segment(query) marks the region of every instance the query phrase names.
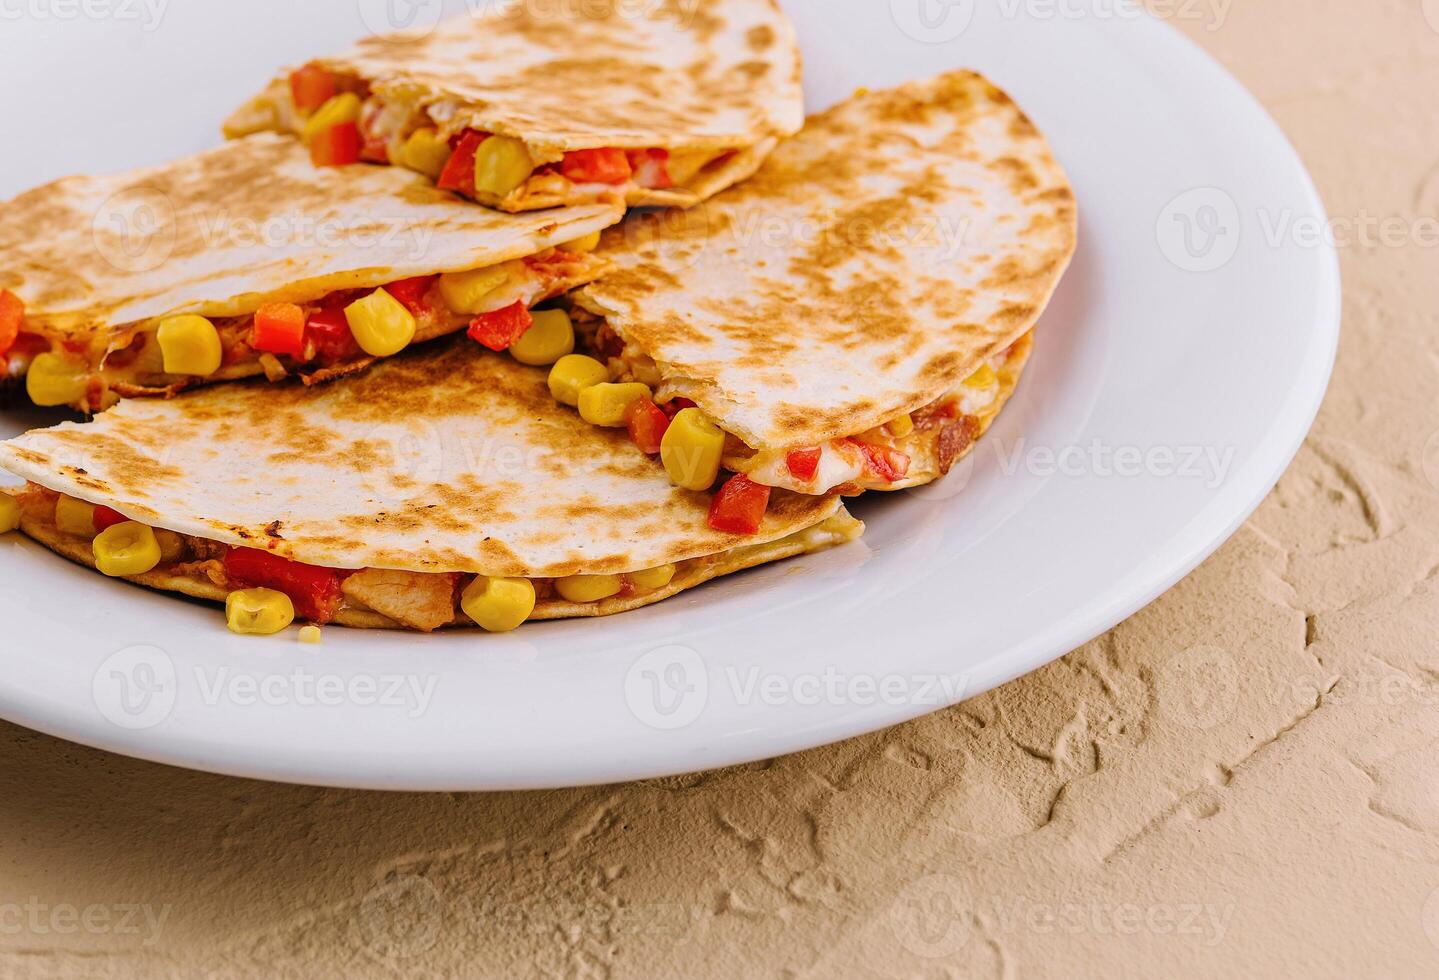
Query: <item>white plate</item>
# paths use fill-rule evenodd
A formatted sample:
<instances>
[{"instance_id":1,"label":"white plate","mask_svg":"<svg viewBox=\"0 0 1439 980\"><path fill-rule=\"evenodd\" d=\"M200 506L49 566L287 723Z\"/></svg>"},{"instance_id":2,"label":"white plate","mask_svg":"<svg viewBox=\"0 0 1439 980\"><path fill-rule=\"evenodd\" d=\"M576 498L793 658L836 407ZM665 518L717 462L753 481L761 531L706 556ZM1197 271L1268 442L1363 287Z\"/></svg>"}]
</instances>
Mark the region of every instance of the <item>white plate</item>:
<instances>
[{"instance_id":1,"label":"white plate","mask_svg":"<svg viewBox=\"0 0 1439 980\"><path fill-rule=\"evenodd\" d=\"M1323 226L1323 208L1295 153L1250 95L1176 32L1121 5L979 4L923 0L790 2L804 40L812 106L826 106L861 85L879 87L961 66L979 67L1012 93L1050 137L1076 185L1083 220L1080 253L1040 331L1036 357L1018 396L971 462L932 489L857 504L871 528L863 544L733 577L642 612L601 621L534 625L508 637L369 634L327 629L324 647L231 637L215 609L113 583L11 535L0 544L0 715L23 725L126 754L213 771L319 784L402 789L497 789L607 782L715 767L790 752L901 722L1029 672L1109 628L1173 585L1240 525L1289 463L1316 413L1337 349L1339 284L1334 252L1298 232ZM362 31L354 5L266 3L172 5L158 25L32 19L7 24L0 44L10 132L25 132L25 154L8 156L4 193L69 172L145 164L206 145L220 115L280 63L334 48ZM35 84L64 63L67 85Z\"/></svg>"}]
</instances>

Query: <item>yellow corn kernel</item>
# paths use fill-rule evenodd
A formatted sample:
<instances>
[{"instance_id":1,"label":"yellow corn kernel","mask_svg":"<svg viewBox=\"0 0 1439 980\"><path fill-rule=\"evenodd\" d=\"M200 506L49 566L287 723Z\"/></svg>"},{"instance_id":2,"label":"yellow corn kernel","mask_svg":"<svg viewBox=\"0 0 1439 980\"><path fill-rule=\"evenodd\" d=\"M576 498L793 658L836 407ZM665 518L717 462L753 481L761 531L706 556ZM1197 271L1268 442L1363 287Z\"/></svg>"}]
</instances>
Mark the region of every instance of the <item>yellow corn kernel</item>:
<instances>
[{"instance_id":1,"label":"yellow corn kernel","mask_svg":"<svg viewBox=\"0 0 1439 980\"><path fill-rule=\"evenodd\" d=\"M998 378L994 371L988 364L984 364L962 383L965 387L981 389L990 387L998 383Z\"/></svg>"},{"instance_id":2,"label":"yellow corn kernel","mask_svg":"<svg viewBox=\"0 0 1439 980\"><path fill-rule=\"evenodd\" d=\"M475 185L477 191L491 193L499 197L505 197L529 179L536 167L524 142L508 137L494 135L484 140L476 150L475 161Z\"/></svg>"},{"instance_id":3,"label":"yellow corn kernel","mask_svg":"<svg viewBox=\"0 0 1439 980\"><path fill-rule=\"evenodd\" d=\"M157 339L163 355L164 371L168 374L206 376L218 371L224 357L219 333L209 319L195 315L184 315L165 319L159 325Z\"/></svg>"},{"instance_id":4,"label":"yellow corn kernel","mask_svg":"<svg viewBox=\"0 0 1439 980\"><path fill-rule=\"evenodd\" d=\"M631 573L627 576L635 586L639 588L652 591L664 588L670 584L676 573L676 566L672 563L654 568Z\"/></svg>"},{"instance_id":5,"label":"yellow corn kernel","mask_svg":"<svg viewBox=\"0 0 1439 980\"><path fill-rule=\"evenodd\" d=\"M913 433L915 426L911 415L907 413L889 421L886 426L891 436L902 439Z\"/></svg>"},{"instance_id":6,"label":"yellow corn kernel","mask_svg":"<svg viewBox=\"0 0 1439 980\"><path fill-rule=\"evenodd\" d=\"M476 315L484 312L483 303L487 296L505 284L510 278L512 267L510 263L465 272L447 273L440 277L439 284L441 295L448 307L456 313Z\"/></svg>"},{"instance_id":7,"label":"yellow corn kernel","mask_svg":"<svg viewBox=\"0 0 1439 980\"><path fill-rule=\"evenodd\" d=\"M581 417L592 424L607 427L623 427L627 425L629 410L637 401L651 397L651 389L642 383L631 382L627 383L601 383L583 389L579 394L578 407Z\"/></svg>"},{"instance_id":8,"label":"yellow corn kernel","mask_svg":"<svg viewBox=\"0 0 1439 980\"><path fill-rule=\"evenodd\" d=\"M520 363L533 366L552 365L562 358L572 353L575 347L575 334L569 314L562 310L532 311L532 326L509 349L509 353Z\"/></svg>"},{"instance_id":9,"label":"yellow corn kernel","mask_svg":"<svg viewBox=\"0 0 1439 980\"><path fill-rule=\"evenodd\" d=\"M258 588L231 592L226 599L226 614L228 628L234 633L252 635L272 635L283 631L293 623L295 614L292 600L283 593L268 589Z\"/></svg>"},{"instance_id":10,"label":"yellow corn kernel","mask_svg":"<svg viewBox=\"0 0 1439 980\"><path fill-rule=\"evenodd\" d=\"M318 645L322 643L322 631L319 626L312 624L304 625L299 631L298 636L298 641L303 644L314 645Z\"/></svg>"},{"instance_id":11,"label":"yellow corn kernel","mask_svg":"<svg viewBox=\"0 0 1439 980\"><path fill-rule=\"evenodd\" d=\"M26 388L31 401L37 406L50 407L65 405L77 405L85 400L90 381L87 366L75 359L53 352L41 353L33 359L26 375Z\"/></svg>"},{"instance_id":12,"label":"yellow corn kernel","mask_svg":"<svg viewBox=\"0 0 1439 980\"><path fill-rule=\"evenodd\" d=\"M586 254L595 251L601 241L601 233L597 231L562 244L558 247L564 251L574 254Z\"/></svg>"},{"instance_id":13,"label":"yellow corn kernel","mask_svg":"<svg viewBox=\"0 0 1439 980\"><path fill-rule=\"evenodd\" d=\"M345 92L332 97L321 106L305 123L302 135L303 140L308 143L332 127L346 123L358 122L362 107L361 99L355 92Z\"/></svg>"},{"instance_id":14,"label":"yellow corn kernel","mask_svg":"<svg viewBox=\"0 0 1439 980\"><path fill-rule=\"evenodd\" d=\"M401 151L400 160L403 166L436 179L440 176L452 152L449 142L432 127L427 127L416 130L408 137Z\"/></svg>"},{"instance_id":15,"label":"yellow corn kernel","mask_svg":"<svg viewBox=\"0 0 1439 980\"><path fill-rule=\"evenodd\" d=\"M465 614L487 632L508 632L517 628L529 618L536 606L536 592L532 582L524 578L494 578L479 576L462 591L460 605Z\"/></svg>"},{"instance_id":16,"label":"yellow corn kernel","mask_svg":"<svg viewBox=\"0 0 1439 980\"><path fill-rule=\"evenodd\" d=\"M576 408L582 392L589 388L609 381L609 372L606 366L593 358L584 355L572 354L561 358L554 366L549 376L548 384L551 394L558 402Z\"/></svg>"},{"instance_id":17,"label":"yellow corn kernel","mask_svg":"<svg viewBox=\"0 0 1439 980\"><path fill-rule=\"evenodd\" d=\"M16 530L20 527L21 519L21 509L17 500L8 494L0 492L0 534L8 533Z\"/></svg>"},{"instance_id":18,"label":"yellow corn kernel","mask_svg":"<svg viewBox=\"0 0 1439 980\"><path fill-rule=\"evenodd\" d=\"M94 538L97 532L94 526L95 505L64 495L60 495L55 507L54 522L58 530L63 533L88 539Z\"/></svg>"},{"instance_id":19,"label":"yellow corn kernel","mask_svg":"<svg viewBox=\"0 0 1439 980\"><path fill-rule=\"evenodd\" d=\"M388 357L405 349L414 338L417 328L416 319L403 305L384 289L379 289L346 307L345 315L357 344L369 355L375 357Z\"/></svg>"},{"instance_id":20,"label":"yellow corn kernel","mask_svg":"<svg viewBox=\"0 0 1439 980\"><path fill-rule=\"evenodd\" d=\"M556 589L562 597L571 602L584 603L596 602L615 595L621 591L623 586L621 577L617 575L576 575L555 580Z\"/></svg>"},{"instance_id":21,"label":"yellow corn kernel","mask_svg":"<svg viewBox=\"0 0 1439 980\"><path fill-rule=\"evenodd\" d=\"M661 440L661 459L671 480L676 486L697 491L709 490L719 473L725 442L724 432L696 408L687 408L678 412Z\"/></svg>"},{"instance_id":22,"label":"yellow corn kernel","mask_svg":"<svg viewBox=\"0 0 1439 980\"><path fill-rule=\"evenodd\" d=\"M161 529L155 529L154 533L161 552L161 561L165 563L171 563L179 561L185 555L185 545L180 535L170 531Z\"/></svg>"},{"instance_id":23,"label":"yellow corn kernel","mask_svg":"<svg viewBox=\"0 0 1439 980\"><path fill-rule=\"evenodd\" d=\"M162 550L152 529L144 524L128 521L108 527L94 539L93 548L96 569L109 577L123 577L141 575L154 569L162 561Z\"/></svg>"}]
</instances>

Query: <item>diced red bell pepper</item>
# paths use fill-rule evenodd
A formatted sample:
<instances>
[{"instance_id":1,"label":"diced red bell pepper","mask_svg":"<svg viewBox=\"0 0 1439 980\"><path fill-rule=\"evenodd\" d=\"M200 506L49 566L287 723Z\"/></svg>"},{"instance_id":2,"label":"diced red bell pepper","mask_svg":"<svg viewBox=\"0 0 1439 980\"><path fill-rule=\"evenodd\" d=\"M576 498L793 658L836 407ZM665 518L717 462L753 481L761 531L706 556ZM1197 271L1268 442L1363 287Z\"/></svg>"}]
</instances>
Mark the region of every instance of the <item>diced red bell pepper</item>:
<instances>
[{"instance_id":1,"label":"diced red bell pepper","mask_svg":"<svg viewBox=\"0 0 1439 980\"><path fill-rule=\"evenodd\" d=\"M438 187L473 197L476 191L475 184L475 158L477 149L488 135L472 130L467 130L460 137L437 182Z\"/></svg>"},{"instance_id":2,"label":"diced red bell pepper","mask_svg":"<svg viewBox=\"0 0 1439 980\"><path fill-rule=\"evenodd\" d=\"M478 316L472 322L468 332L469 337L486 347L497 352L506 350L522 337L533 324L532 315L522 300L500 310Z\"/></svg>"},{"instance_id":3,"label":"diced red bell pepper","mask_svg":"<svg viewBox=\"0 0 1439 980\"><path fill-rule=\"evenodd\" d=\"M318 167L347 165L359 162L361 157L362 141L357 124L351 121L333 126L317 135L310 144L311 162Z\"/></svg>"},{"instance_id":4,"label":"diced red bell pepper","mask_svg":"<svg viewBox=\"0 0 1439 980\"><path fill-rule=\"evenodd\" d=\"M283 354L298 358L303 356L305 344L306 316L301 307L288 303L268 303L261 306L255 315L252 329L248 342L254 350L277 354Z\"/></svg>"},{"instance_id":5,"label":"diced red bell pepper","mask_svg":"<svg viewBox=\"0 0 1439 980\"><path fill-rule=\"evenodd\" d=\"M787 467L792 475L798 480L805 482L813 480L816 474L822 453L820 448L793 451L787 454Z\"/></svg>"},{"instance_id":6,"label":"diced red bell pepper","mask_svg":"<svg viewBox=\"0 0 1439 980\"><path fill-rule=\"evenodd\" d=\"M670 417L646 397L635 402L631 407L627 420L629 435L643 453L652 455L660 453L661 442L670 424Z\"/></svg>"},{"instance_id":7,"label":"diced red bell pepper","mask_svg":"<svg viewBox=\"0 0 1439 980\"><path fill-rule=\"evenodd\" d=\"M294 562L261 550L244 548L232 548L225 554L224 563L226 572L234 584L242 588L259 587L281 592L291 599L300 618L323 624L333 619L342 599L340 574L337 570Z\"/></svg>"},{"instance_id":8,"label":"diced red bell pepper","mask_svg":"<svg viewBox=\"0 0 1439 980\"><path fill-rule=\"evenodd\" d=\"M687 398L677 397L661 406L662 409L671 420L681 411L687 408L694 408L698 407L696 403ZM617 353L611 356L618 356L618 351ZM620 348L623 349L623 343Z\"/></svg>"},{"instance_id":9,"label":"diced red bell pepper","mask_svg":"<svg viewBox=\"0 0 1439 980\"><path fill-rule=\"evenodd\" d=\"M361 352L354 338L343 308L325 308L311 315L306 326L306 338L315 344L317 357L328 364L355 357Z\"/></svg>"},{"instance_id":10,"label":"diced red bell pepper","mask_svg":"<svg viewBox=\"0 0 1439 980\"><path fill-rule=\"evenodd\" d=\"M93 525L96 532L100 533L111 527L128 521L129 519L109 507L102 505L96 505L93 514Z\"/></svg>"},{"instance_id":11,"label":"diced red bell pepper","mask_svg":"<svg viewBox=\"0 0 1439 980\"><path fill-rule=\"evenodd\" d=\"M633 173L634 182L642 187L653 189L667 189L674 185L668 169L669 151L662 149L627 150L627 158Z\"/></svg>"},{"instance_id":12,"label":"diced red bell pepper","mask_svg":"<svg viewBox=\"0 0 1439 980\"><path fill-rule=\"evenodd\" d=\"M20 298L8 290L0 290L0 356L6 355L14 345L24 318L24 304Z\"/></svg>"},{"instance_id":13,"label":"diced red bell pepper","mask_svg":"<svg viewBox=\"0 0 1439 980\"><path fill-rule=\"evenodd\" d=\"M849 440L859 448L865 458L866 468L887 483L893 483L903 479L909 470L911 460L907 454L886 447L873 445L855 440Z\"/></svg>"},{"instance_id":14,"label":"diced red bell pepper","mask_svg":"<svg viewBox=\"0 0 1439 980\"><path fill-rule=\"evenodd\" d=\"M301 112L307 114L314 112L337 93L337 86L334 76L328 71L316 65L308 65L292 73L289 81L292 95L296 108Z\"/></svg>"},{"instance_id":15,"label":"diced red bell pepper","mask_svg":"<svg viewBox=\"0 0 1439 980\"><path fill-rule=\"evenodd\" d=\"M561 172L566 179L576 183L597 183L620 184L630 180L632 169L624 151L617 148L602 148L573 151L565 154L561 166Z\"/></svg>"},{"instance_id":16,"label":"diced red bell pepper","mask_svg":"<svg viewBox=\"0 0 1439 980\"><path fill-rule=\"evenodd\" d=\"M748 535L757 533L762 523L769 503L771 488L754 482L740 473L726 482L716 494L711 505L708 521L710 527L718 531L735 534Z\"/></svg>"},{"instance_id":17,"label":"diced red bell pepper","mask_svg":"<svg viewBox=\"0 0 1439 980\"><path fill-rule=\"evenodd\" d=\"M384 287L385 291L401 303L410 313L418 315L428 308L423 299L439 277L434 275L409 278L391 283Z\"/></svg>"}]
</instances>

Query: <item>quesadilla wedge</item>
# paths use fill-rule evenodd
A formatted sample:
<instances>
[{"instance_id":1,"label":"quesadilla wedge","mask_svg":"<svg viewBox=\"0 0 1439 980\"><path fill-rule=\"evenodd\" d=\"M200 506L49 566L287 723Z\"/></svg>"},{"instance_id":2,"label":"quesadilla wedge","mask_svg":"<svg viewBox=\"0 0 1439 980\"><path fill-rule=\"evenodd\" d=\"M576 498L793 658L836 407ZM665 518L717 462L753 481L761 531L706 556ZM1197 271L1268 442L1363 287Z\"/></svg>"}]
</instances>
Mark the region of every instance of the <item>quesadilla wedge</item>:
<instances>
[{"instance_id":1,"label":"quesadilla wedge","mask_svg":"<svg viewBox=\"0 0 1439 980\"><path fill-rule=\"evenodd\" d=\"M348 52L285 71L225 123L228 137L268 130L302 135L318 166L363 161L407 167L437 181L440 186L491 207L517 212L609 199L640 205L689 207L750 175L779 139L800 129L803 119L800 62L794 30L773 0L661 0L645 4L597 0L580 4L496 3L440 23L436 29L370 37Z\"/></svg>"},{"instance_id":2,"label":"quesadilla wedge","mask_svg":"<svg viewBox=\"0 0 1439 980\"><path fill-rule=\"evenodd\" d=\"M468 328L482 342L497 332L508 335L528 325L532 305L591 280L604 265L592 252L601 230L619 220L624 208L618 203L596 203L526 215L505 215L457 201L419 176L395 168L314 169L302 145L289 138L264 133L156 168L108 177L73 177L31 191L0 207L0 358L9 377L24 375L33 402L97 412L123 397L168 396L192 385L263 375L274 381L296 374L310 384L352 373L411 344Z\"/></svg>"},{"instance_id":3,"label":"quesadilla wedge","mask_svg":"<svg viewBox=\"0 0 1439 980\"><path fill-rule=\"evenodd\" d=\"M647 386L656 406L693 411L687 425L665 431L662 460L677 484L694 485L715 479L720 467L738 475L726 486L752 524L767 487L817 494L903 489L936 480L972 447L1013 391L1032 348L1032 330L1070 261L1076 242L1076 205L1070 185L1042 136L1010 98L976 74L960 72L854 98L814 118L798 136L782 144L753 178L690 211L637 214L605 234L600 250L613 268L572 298L589 351L606 362L611 382Z\"/></svg>"},{"instance_id":4,"label":"quesadilla wedge","mask_svg":"<svg viewBox=\"0 0 1439 980\"><path fill-rule=\"evenodd\" d=\"M729 572L851 541L863 530L834 497L778 494L757 535L719 533L706 526L707 496L675 488L622 434L596 429L555 404L544 388L544 373L456 339L386 360L367 373L315 388L246 383L201 389L170 400L128 400L84 424L66 423L0 444L0 466L31 482L15 497L0 493L0 518L66 558L142 585L227 604L230 625L239 632L276 632L294 619L361 627L421 630L476 626L502 632L528 620L607 615L648 605Z\"/></svg>"}]
</instances>

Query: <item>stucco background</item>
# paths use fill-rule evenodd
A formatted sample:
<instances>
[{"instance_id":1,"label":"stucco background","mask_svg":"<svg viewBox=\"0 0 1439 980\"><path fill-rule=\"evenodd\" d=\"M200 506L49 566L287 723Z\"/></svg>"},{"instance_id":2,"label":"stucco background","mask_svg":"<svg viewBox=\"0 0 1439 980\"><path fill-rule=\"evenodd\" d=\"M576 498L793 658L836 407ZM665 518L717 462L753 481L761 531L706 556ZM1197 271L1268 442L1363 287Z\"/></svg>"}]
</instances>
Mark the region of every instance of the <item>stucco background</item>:
<instances>
[{"instance_id":1,"label":"stucco background","mask_svg":"<svg viewBox=\"0 0 1439 980\"><path fill-rule=\"evenodd\" d=\"M184 772L88 750L0 723L0 976L993 976L1439 976L1439 296L1439 3L1434 0L1209 0L1155 5L1245 81L1276 117L1309 163L1341 237L1346 322L1335 381L1310 439L1284 480L1245 528L1180 586L1118 628L1045 669L957 708L866 738L748 767L619 787L508 795L388 795L279 786Z\"/></svg>"}]
</instances>

